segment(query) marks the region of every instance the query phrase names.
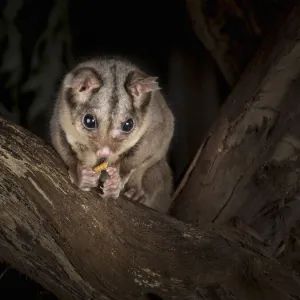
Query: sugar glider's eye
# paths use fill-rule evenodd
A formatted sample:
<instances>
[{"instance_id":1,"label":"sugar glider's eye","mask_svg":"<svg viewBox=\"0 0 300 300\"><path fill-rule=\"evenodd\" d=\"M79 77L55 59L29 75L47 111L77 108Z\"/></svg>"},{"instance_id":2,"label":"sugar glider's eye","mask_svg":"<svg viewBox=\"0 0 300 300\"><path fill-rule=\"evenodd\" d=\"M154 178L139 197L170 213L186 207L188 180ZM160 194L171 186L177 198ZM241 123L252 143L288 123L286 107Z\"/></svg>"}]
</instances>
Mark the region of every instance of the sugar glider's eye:
<instances>
[{"instance_id":1,"label":"sugar glider's eye","mask_svg":"<svg viewBox=\"0 0 300 300\"><path fill-rule=\"evenodd\" d=\"M97 126L97 122L95 118L95 117L90 114L86 114L86 116L85 114L82 120L83 125L88 129L93 129L97 128L98 124Z\"/></svg>"},{"instance_id":2,"label":"sugar glider's eye","mask_svg":"<svg viewBox=\"0 0 300 300\"><path fill-rule=\"evenodd\" d=\"M134 122L132 118L131 118L127 120L122 124L122 131L127 132L125 133L129 133L131 130L132 132L132 130L134 126Z\"/></svg>"}]
</instances>

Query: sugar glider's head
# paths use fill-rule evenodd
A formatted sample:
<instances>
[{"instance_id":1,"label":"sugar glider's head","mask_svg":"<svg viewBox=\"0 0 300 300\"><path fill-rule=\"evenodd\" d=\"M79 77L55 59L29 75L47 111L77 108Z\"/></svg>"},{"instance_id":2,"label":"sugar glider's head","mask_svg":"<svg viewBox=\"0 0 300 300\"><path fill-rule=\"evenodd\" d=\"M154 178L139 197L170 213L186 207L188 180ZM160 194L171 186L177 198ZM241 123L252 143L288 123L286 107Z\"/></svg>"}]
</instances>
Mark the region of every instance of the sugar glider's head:
<instances>
[{"instance_id":1,"label":"sugar glider's head","mask_svg":"<svg viewBox=\"0 0 300 300\"><path fill-rule=\"evenodd\" d=\"M107 156L110 154L120 154L133 146L142 136L147 126L148 118L148 108L151 102L153 92L159 89L156 77L152 77L139 70L137 67L125 61L113 59L101 59L99 60L89 61L80 64L65 77L63 84L62 97L69 112L71 124L75 129L81 142L87 144L100 157Z\"/></svg>"}]
</instances>

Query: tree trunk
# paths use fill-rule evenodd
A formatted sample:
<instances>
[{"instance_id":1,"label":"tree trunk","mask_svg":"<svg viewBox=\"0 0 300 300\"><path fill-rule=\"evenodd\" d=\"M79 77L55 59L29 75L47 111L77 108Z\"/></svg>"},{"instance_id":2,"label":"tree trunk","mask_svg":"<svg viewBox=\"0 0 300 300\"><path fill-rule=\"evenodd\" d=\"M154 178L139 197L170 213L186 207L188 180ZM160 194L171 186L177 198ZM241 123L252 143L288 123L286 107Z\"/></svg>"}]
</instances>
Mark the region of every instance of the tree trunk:
<instances>
[{"instance_id":1,"label":"tree trunk","mask_svg":"<svg viewBox=\"0 0 300 300\"><path fill-rule=\"evenodd\" d=\"M212 228L197 230L170 217L121 198L115 201L105 201L100 198L97 191L87 192L80 191L70 184L66 170L54 150L38 138L24 129L0 118L0 205L0 257L53 292L62 299L236 299L261 299L265 293L269 299L290 299L291 295L300 295L300 284L299 279L265 256L256 253L240 234L228 229L219 230Z\"/></svg>"},{"instance_id":2,"label":"tree trunk","mask_svg":"<svg viewBox=\"0 0 300 300\"><path fill-rule=\"evenodd\" d=\"M299 100L300 92L300 45L299 38L300 18L300 4L298 3L294 8L280 32L268 38L264 43L223 107L219 121L212 127L189 179L174 203L172 214L176 217L186 222L194 222L200 225L214 222L218 224L237 219L241 226L246 226L258 238L267 244L272 255L277 251L281 243L287 237L286 233L293 227L300 218L299 201L299 183L300 113L300 104Z\"/></svg>"}]
</instances>

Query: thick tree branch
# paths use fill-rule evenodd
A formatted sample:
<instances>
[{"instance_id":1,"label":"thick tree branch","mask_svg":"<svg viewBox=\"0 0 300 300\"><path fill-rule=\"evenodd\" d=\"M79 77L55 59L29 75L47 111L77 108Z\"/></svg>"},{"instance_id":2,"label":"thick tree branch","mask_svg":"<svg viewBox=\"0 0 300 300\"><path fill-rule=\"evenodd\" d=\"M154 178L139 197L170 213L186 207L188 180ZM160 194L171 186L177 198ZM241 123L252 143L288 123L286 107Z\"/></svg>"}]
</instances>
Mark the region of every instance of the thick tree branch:
<instances>
[{"instance_id":1,"label":"thick tree branch","mask_svg":"<svg viewBox=\"0 0 300 300\"><path fill-rule=\"evenodd\" d=\"M187 222L196 222L201 224L226 222L237 217L244 223L258 231L262 241L269 242L270 254L275 254L277 247L286 238L286 234L296 223L300 219L298 199L299 195L299 175L297 171L299 163L300 134L299 130L300 104L299 100L300 90L300 50L299 33L300 23L299 19L300 11L299 2L292 12L279 33L274 35L264 42L260 50L228 99L222 110L220 118L211 130L194 169L187 183L177 199L172 212L175 217Z\"/></svg>"},{"instance_id":2,"label":"thick tree branch","mask_svg":"<svg viewBox=\"0 0 300 300\"><path fill-rule=\"evenodd\" d=\"M52 291L62 299L152 299L151 294L157 295L164 299L232 299L260 299L266 293L268 299L290 299L291 295L300 295L300 283L297 277L289 274L274 262L252 251L249 244L245 249L246 241L232 231L215 229L197 230L180 222L145 207L134 204L121 198L115 201L103 201L96 192L81 192L70 184L65 168L52 148L46 145L39 139L25 130L0 118L0 256L6 261Z\"/></svg>"}]
</instances>

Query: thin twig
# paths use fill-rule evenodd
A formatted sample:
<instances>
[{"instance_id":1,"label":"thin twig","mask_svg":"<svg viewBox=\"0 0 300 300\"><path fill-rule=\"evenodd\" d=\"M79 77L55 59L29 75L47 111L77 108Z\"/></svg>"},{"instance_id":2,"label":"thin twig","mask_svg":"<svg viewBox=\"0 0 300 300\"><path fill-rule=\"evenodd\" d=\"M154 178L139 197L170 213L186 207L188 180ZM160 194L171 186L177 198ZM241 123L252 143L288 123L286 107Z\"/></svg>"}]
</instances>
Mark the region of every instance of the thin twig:
<instances>
[{"instance_id":1,"label":"thin twig","mask_svg":"<svg viewBox=\"0 0 300 300\"><path fill-rule=\"evenodd\" d=\"M1 280L9 269L9 267L6 267L4 271L0 274L0 280Z\"/></svg>"},{"instance_id":2,"label":"thin twig","mask_svg":"<svg viewBox=\"0 0 300 300\"><path fill-rule=\"evenodd\" d=\"M174 201L178 196L186 184L187 181L195 167L199 158L201 154L203 149L207 142L210 137L210 134L201 145L196 154L190 165L183 178L176 189L172 196L172 203L174 203Z\"/></svg>"}]
</instances>

